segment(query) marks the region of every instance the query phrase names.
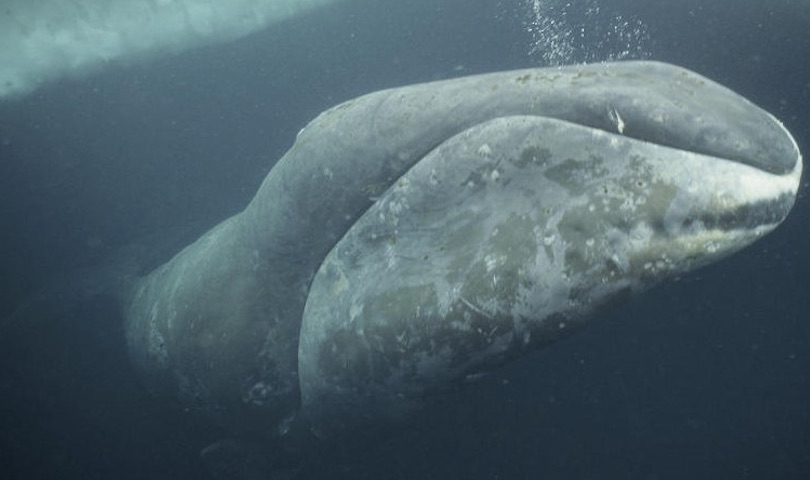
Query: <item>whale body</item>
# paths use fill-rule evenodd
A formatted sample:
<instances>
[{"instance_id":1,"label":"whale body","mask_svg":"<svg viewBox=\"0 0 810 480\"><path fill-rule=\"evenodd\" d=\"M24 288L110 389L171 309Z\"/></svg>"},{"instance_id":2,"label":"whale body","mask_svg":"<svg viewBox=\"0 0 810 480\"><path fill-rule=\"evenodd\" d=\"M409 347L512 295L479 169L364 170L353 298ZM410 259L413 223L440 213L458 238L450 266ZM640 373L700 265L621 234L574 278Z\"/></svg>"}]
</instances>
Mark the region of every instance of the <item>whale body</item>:
<instances>
[{"instance_id":1,"label":"whale body","mask_svg":"<svg viewBox=\"0 0 810 480\"><path fill-rule=\"evenodd\" d=\"M776 228L792 209L800 181L803 160L791 135L774 117L730 90L683 68L656 62L623 62L493 73L379 91L351 100L322 113L299 133L295 143L269 173L245 210L227 219L132 286L125 308L127 343L135 365L153 392L175 397L233 432L279 439L297 430L332 439L368 426L404 418L421 408L430 396L553 341L597 319L601 308L737 251Z\"/></svg>"}]
</instances>

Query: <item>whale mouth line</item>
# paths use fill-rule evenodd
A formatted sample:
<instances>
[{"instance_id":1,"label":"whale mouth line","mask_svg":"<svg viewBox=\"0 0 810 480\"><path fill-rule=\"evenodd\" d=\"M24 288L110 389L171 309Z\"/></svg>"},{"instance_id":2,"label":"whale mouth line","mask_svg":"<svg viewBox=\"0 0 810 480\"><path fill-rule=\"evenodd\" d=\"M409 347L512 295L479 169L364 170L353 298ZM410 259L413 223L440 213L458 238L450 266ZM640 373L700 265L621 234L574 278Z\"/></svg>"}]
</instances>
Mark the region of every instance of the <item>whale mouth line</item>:
<instances>
[{"instance_id":1,"label":"whale mouth line","mask_svg":"<svg viewBox=\"0 0 810 480\"><path fill-rule=\"evenodd\" d=\"M566 107L551 103L537 97L539 103L549 107L548 116L618 135L662 146L746 164L776 175L791 174L801 160L798 146L784 125L776 117L729 89L714 83L698 74L657 62L640 62L631 61L617 63L606 67L597 74L600 79L606 79L607 86L594 83L585 86L576 79L578 94L564 97L571 106ZM572 75L576 78L577 69L571 69Z\"/></svg>"},{"instance_id":2,"label":"whale mouth line","mask_svg":"<svg viewBox=\"0 0 810 480\"><path fill-rule=\"evenodd\" d=\"M792 156L781 155L778 163L768 154L769 146L765 140L755 142L751 141L735 140L731 142L724 142L724 138L733 138L740 135L731 129L727 130L716 129L712 132L705 132L702 136L694 138L683 138L677 129L658 129L654 132L639 120L626 123L620 118L617 128L604 127L606 125L579 123L584 126L594 128L605 133L651 144L656 146L678 150L694 154L746 165L777 176L794 174L796 168L801 166L801 155L797 143L781 122L771 116L769 125L780 131L781 135L771 135L767 137L773 143L774 139L781 140L784 149L793 152Z\"/></svg>"}]
</instances>

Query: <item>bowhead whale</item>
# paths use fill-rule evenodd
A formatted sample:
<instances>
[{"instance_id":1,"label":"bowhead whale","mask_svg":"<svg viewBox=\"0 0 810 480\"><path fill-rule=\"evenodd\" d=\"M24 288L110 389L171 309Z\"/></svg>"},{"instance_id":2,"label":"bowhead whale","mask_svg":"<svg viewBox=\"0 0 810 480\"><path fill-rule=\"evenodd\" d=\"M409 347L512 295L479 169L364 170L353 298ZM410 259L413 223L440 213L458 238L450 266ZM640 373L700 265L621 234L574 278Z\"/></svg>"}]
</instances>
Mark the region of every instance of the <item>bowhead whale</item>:
<instances>
[{"instance_id":1,"label":"bowhead whale","mask_svg":"<svg viewBox=\"0 0 810 480\"><path fill-rule=\"evenodd\" d=\"M243 211L222 222L157 269L130 284L124 302L127 342L134 363L152 391L174 397L235 433L277 439L302 432L315 438L337 438L367 426L402 419L420 408L431 395L553 341L597 319L602 308L673 277L718 260L756 241L781 223L794 205L803 161L794 140L779 121L741 96L689 70L658 62L624 62L493 73L379 91L348 101L324 112L304 128Z\"/></svg>"}]
</instances>

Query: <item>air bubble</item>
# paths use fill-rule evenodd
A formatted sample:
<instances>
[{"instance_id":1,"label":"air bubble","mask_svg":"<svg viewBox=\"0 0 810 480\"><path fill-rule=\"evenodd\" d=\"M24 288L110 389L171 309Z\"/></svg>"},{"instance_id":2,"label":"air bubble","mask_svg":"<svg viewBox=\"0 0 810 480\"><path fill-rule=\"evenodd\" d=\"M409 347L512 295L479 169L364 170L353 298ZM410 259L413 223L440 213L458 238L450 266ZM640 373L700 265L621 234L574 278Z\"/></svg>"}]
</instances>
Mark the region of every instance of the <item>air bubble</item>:
<instances>
[{"instance_id":1,"label":"air bubble","mask_svg":"<svg viewBox=\"0 0 810 480\"><path fill-rule=\"evenodd\" d=\"M542 65L549 66L630 59L642 59L650 57L650 37L647 26L639 19L602 11L597 1L573 2L562 0L525 0L527 14L524 22L526 30L531 37L528 55Z\"/></svg>"}]
</instances>

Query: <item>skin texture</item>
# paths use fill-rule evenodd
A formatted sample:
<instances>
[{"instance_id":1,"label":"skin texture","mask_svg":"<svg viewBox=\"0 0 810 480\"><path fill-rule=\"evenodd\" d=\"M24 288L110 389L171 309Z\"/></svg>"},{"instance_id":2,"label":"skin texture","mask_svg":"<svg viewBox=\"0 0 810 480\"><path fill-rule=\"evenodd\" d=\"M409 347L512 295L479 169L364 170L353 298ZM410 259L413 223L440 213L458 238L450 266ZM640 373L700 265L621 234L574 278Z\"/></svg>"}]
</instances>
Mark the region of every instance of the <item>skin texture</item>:
<instances>
[{"instance_id":1,"label":"skin texture","mask_svg":"<svg viewBox=\"0 0 810 480\"><path fill-rule=\"evenodd\" d=\"M801 174L801 158L793 140L778 121L743 98L691 72L656 62L631 62L489 74L377 92L341 104L321 114L300 132L294 145L272 169L247 209L221 223L164 265L135 283L125 309L130 355L154 392L171 395L235 432L278 438L293 430L329 437L409 414L430 395L549 342L590 321L602 306L735 252L779 225L792 207Z\"/></svg>"}]
</instances>

